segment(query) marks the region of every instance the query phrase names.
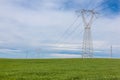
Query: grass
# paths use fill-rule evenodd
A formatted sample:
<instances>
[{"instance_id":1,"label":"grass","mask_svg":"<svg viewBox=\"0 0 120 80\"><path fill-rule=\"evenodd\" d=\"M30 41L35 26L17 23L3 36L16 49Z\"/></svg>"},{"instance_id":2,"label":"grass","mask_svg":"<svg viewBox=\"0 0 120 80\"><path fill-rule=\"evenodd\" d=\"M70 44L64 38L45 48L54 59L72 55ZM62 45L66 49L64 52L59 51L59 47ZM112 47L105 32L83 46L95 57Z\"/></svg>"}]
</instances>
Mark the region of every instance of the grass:
<instances>
[{"instance_id":1,"label":"grass","mask_svg":"<svg viewBox=\"0 0 120 80\"><path fill-rule=\"evenodd\" d=\"M0 80L120 80L120 59L0 59Z\"/></svg>"}]
</instances>

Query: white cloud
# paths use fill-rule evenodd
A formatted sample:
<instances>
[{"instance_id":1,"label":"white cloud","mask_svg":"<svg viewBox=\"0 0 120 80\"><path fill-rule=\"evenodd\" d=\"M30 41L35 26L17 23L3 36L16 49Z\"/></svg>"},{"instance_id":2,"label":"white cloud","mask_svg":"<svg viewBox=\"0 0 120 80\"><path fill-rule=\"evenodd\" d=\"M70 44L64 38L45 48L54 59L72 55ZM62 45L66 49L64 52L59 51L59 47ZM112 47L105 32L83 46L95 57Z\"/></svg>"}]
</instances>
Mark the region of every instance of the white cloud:
<instances>
[{"instance_id":1,"label":"white cloud","mask_svg":"<svg viewBox=\"0 0 120 80\"><path fill-rule=\"evenodd\" d=\"M7 53L14 54L22 52L20 51L22 50L18 50L8 49L0 49L0 53Z\"/></svg>"},{"instance_id":2,"label":"white cloud","mask_svg":"<svg viewBox=\"0 0 120 80\"><path fill-rule=\"evenodd\" d=\"M79 50L79 48L83 45L81 44L75 44L82 42L82 34L78 32L76 36L76 33L75 36L71 41L67 41L67 39L63 40L65 41L73 43L74 44L58 44L56 45L52 43L55 43L57 41L68 26L70 24L73 22L76 16L74 11L72 10L64 10L66 0L31 0L32 1L26 0L0 0L0 11L1 9L0 16L0 47L6 47L4 46L11 47L30 47L35 48L43 46L46 46L46 48L58 50ZM120 39L119 35L120 33L119 28L120 30L119 25L120 18L118 15L118 18L107 19L107 18L102 17L95 21L92 27L93 31L93 34L94 48L98 50L99 49L105 49L111 45L119 45L120 43ZM73 4L77 3L79 4L83 4L80 6L87 4L91 3L92 4L88 7L95 7L101 0L98 1L94 0L91 2L90 1L92 0L87 1L83 0L76 0L72 1L74 2ZM83 25L81 19L78 19L80 20L76 23L81 22L80 29L81 27L80 32L83 27ZM75 23L74 28L76 25ZM72 37L72 35L69 36Z\"/></svg>"},{"instance_id":3,"label":"white cloud","mask_svg":"<svg viewBox=\"0 0 120 80\"><path fill-rule=\"evenodd\" d=\"M93 41L93 45L95 50L98 49L96 50L100 49L101 50L106 49L111 45L109 44L105 41Z\"/></svg>"}]
</instances>

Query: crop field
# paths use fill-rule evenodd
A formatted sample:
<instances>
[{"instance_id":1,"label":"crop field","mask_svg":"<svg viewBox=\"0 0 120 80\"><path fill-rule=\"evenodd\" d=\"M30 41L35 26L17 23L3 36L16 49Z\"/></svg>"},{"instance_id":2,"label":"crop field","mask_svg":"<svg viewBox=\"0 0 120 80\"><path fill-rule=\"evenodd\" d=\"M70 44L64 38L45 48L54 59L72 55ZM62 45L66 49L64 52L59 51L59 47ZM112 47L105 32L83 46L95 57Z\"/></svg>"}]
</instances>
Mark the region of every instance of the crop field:
<instances>
[{"instance_id":1,"label":"crop field","mask_svg":"<svg viewBox=\"0 0 120 80\"><path fill-rule=\"evenodd\" d=\"M120 80L120 59L0 59L0 80Z\"/></svg>"}]
</instances>

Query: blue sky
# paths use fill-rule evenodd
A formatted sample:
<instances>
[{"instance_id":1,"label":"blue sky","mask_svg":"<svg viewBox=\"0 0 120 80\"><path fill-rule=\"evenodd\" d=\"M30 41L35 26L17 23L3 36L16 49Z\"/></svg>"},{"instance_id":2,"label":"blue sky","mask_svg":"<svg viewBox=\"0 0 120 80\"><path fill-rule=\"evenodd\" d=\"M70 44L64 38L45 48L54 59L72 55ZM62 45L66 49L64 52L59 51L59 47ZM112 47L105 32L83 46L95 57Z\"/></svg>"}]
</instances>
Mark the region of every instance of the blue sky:
<instances>
[{"instance_id":1,"label":"blue sky","mask_svg":"<svg viewBox=\"0 0 120 80\"><path fill-rule=\"evenodd\" d=\"M70 24L76 19L77 15L75 12L76 10L87 9L95 9L97 13L98 11L97 17L94 21L93 26L92 24L92 29L94 48L94 53L96 57L109 57L110 46L113 45L113 49L114 57L120 57L120 36L119 38L120 30L120 0L0 0L0 57L3 58L25 58L27 52L29 53L28 57L31 58L64 58L77 57L81 57L81 49L82 43L81 45L83 34L83 29L84 27L80 16L76 23L69 29L67 33L63 36L62 35ZM71 34L75 28L75 27L79 25L78 29L75 30L73 34Z\"/></svg>"}]
</instances>

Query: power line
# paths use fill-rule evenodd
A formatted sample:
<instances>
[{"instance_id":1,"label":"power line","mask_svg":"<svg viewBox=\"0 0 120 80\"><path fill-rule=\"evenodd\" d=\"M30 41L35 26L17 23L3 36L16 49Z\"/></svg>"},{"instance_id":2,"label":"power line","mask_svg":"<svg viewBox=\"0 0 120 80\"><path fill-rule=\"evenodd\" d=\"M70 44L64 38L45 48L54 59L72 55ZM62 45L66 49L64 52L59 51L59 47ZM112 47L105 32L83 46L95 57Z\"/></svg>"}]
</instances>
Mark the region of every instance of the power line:
<instances>
[{"instance_id":1,"label":"power line","mask_svg":"<svg viewBox=\"0 0 120 80\"><path fill-rule=\"evenodd\" d=\"M81 24L78 24L73 30L73 31L68 34L68 36L65 36L67 37L63 39L69 39L73 34L74 33L77 31ZM84 30L80 31L80 33L84 32L82 31Z\"/></svg>"},{"instance_id":2,"label":"power line","mask_svg":"<svg viewBox=\"0 0 120 80\"><path fill-rule=\"evenodd\" d=\"M108 8L110 8L110 6L104 7L105 8L100 8L98 7L101 7L101 5L98 6L92 9L95 10L98 12L103 11ZM98 8L99 8L100 9L98 11L97 8Z\"/></svg>"},{"instance_id":3,"label":"power line","mask_svg":"<svg viewBox=\"0 0 120 80\"><path fill-rule=\"evenodd\" d=\"M67 36L68 35L66 35L73 26L77 21L79 18L79 16L77 16L77 17L71 25L69 26L68 27L62 35L58 40L56 43L56 44L60 42L61 42L61 40Z\"/></svg>"}]
</instances>

